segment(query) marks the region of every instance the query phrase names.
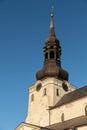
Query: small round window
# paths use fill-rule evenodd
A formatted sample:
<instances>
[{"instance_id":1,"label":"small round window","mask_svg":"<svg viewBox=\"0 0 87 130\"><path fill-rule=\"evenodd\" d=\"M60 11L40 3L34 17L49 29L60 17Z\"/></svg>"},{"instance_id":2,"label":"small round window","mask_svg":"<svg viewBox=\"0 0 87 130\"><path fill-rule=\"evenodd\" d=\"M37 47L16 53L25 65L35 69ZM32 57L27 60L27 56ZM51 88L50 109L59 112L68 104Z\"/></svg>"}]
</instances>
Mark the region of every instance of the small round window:
<instances>
[{"instance_id":1,"label":"small round window","mask_svg":"<svg viewBox=\"0 0 87 130\"><path fill-rule=\"evenodd\" d=\"M37 92L38 91L41 89L42 85L43 84L39 83L36 88Z\"/></svg>"},{"instance_id":2,"label":"small round window","mask_svg":"<svg viewBox=\"0 0 87 130\"><path fill-rule=\"evenodd\" d=\"M65 91L68 91L68 88L66 83L64 81L62 85L62 86Z\"/></svg>"}]
</instances>

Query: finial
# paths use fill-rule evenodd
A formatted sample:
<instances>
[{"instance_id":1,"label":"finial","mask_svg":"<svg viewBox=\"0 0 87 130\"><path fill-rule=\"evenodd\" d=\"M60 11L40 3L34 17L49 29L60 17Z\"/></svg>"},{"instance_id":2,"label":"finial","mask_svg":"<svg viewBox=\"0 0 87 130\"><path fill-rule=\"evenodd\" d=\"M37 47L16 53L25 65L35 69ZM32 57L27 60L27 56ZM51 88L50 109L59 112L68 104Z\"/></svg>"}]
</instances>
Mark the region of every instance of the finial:
<instances>
[{"instance_id":1,"label":"finial","mask_svg":"<svg viewBox=\"0 0 87 130\"><path fill-rule=\"evenodd\" d=\"M54 15L53 11L54 13L54 6L52 6L51 9L51 17L55 16Z\"/></svg>"},{"instance_id":2,"label":"finial","mask_svg":"<svg viewBox=\"0 0 87 130\"><path fill-rule=\"evenodd\" d=\"M54 15L53 10L54 12L54 6L51 7L50 22L50 28L49 37L54 37L52 36L56 37L55 36L54 23L54 18L53 20Z\"/></svg>"},{"instance_id":3,"label":"finial","mask_svg":"<svg viewBox=\"0 0 87 130\"><path fill-rule=\"evenodd\" d=\"M53 5L51 8L51 15L50 13L51 19L50 24L50 28L54 27L53 16L55 15L53 13L54 7Z\"/></svg>"}]
</instances>

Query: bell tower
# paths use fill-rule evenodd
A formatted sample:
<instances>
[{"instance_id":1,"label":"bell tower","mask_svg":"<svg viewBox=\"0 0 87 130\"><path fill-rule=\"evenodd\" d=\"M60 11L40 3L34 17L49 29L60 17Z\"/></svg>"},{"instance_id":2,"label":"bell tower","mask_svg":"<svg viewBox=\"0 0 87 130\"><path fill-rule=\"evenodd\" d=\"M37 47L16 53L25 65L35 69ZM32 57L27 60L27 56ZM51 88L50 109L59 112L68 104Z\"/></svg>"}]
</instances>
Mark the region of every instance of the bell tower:
<instances>
[{"instance_id":1,"label":"bell tower","mask_svg":"<svg viewBox=\"0 0 87 130\"><path fill-rule=\"evenodd\" d=\"M29 98L28 113L26 119L26 123L27 123L39 126L46 126L50 125L49 112L50 107L54 107L63 96L68 93L76 89L74 86L70 85L70 84L68 81L68 73L66 70L62 69L61 64L61 48L59 40L56 38L54 24L54 14L51 14L50 17L50 24L49 35L45 43L45 46L43 47L44 57L44 64L42 69L36 73L36 77L37 81L36 82L33 86L29 87Z\"/></svg>"}]
</instances>

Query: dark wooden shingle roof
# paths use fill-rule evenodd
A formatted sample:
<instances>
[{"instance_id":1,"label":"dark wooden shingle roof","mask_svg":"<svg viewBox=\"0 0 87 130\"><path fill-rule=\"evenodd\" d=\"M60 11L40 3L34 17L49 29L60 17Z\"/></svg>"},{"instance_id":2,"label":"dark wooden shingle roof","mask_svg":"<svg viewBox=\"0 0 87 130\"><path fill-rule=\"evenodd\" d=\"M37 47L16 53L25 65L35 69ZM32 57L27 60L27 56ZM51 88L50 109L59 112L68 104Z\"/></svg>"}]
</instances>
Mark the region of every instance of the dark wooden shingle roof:
<instances>
[{"instance_id":1,"label":"dark wooden shingle roof","mask_svg":"<svg viewBox=\"0 0 87 130\"><path fill-rule=\"evenodd\" d=\"M81 117L74 118L70 120L65 121L60 123L57 123L46 127L50 130L63 130L68 129L73 127L77 127L87 125L87 116L79 116Z\"/></svg>"}]
</instances>

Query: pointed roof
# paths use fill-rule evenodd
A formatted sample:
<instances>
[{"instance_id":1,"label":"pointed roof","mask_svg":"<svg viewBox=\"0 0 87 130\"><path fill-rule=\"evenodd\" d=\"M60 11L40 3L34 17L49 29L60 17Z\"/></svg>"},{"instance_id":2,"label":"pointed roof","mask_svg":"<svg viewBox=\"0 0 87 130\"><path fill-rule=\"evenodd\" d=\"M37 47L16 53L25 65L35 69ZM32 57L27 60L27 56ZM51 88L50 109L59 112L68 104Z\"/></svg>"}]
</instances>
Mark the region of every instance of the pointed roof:
<instances>
[{"instance_id":1,"label":"pointed roof","mask_svg":"<svg viewBox=\"0 0 87 130\"><path fill-rule=\"evenodd\" d=\"M54 25L54 21L53 20L54 14L50 13L52 14L49 16L51 16L50 25L50 30L49 37L54 36L55 38L55 34Z\"/></svg>"},{"instance_id":2,"label":"pointed roof","mask_svg":"<svg viewBox=\"0 0 87 130\"><path fill-rule=\"evenodd\" d=\"M55 33L54 20L54 14L52 12L50 15L50 22L49 35L47 41L46 39L46 44L53 43L55 44L59 44L59 41L56 37Z\"/></svg>"}]
</instances>

